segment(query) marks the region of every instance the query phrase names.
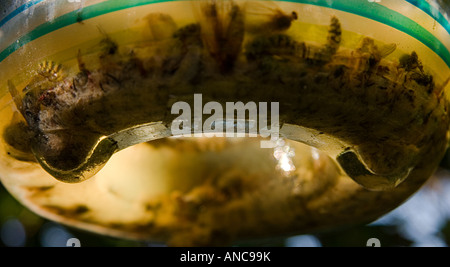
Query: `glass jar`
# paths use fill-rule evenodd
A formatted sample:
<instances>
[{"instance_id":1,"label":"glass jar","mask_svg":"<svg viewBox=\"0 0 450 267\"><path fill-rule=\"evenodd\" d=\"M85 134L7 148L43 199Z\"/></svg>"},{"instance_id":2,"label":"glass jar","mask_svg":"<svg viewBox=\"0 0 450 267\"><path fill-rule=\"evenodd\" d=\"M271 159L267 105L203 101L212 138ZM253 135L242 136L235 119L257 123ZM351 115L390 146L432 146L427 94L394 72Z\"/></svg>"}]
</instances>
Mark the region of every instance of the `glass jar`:
<instances>
[{"instance_id":1,"label":"glass jar","mask_svg":"<svg viewBox=\"0 0 450 267\"><path fill-rule=\"evenodd\" d=\"M357 0L323 1L192 1L108 0L56 1L5 1L0 18L0 78L1 114L0 179L11 194L37 214L58 222L106 235L186 246L231 244L237 241L313 231L372 221L398 206L420 188L436 169L446 150L448 142L448 84L450 76L450 31L445 4L435 1L365 1Z\"/></svg>"}]
</instances>

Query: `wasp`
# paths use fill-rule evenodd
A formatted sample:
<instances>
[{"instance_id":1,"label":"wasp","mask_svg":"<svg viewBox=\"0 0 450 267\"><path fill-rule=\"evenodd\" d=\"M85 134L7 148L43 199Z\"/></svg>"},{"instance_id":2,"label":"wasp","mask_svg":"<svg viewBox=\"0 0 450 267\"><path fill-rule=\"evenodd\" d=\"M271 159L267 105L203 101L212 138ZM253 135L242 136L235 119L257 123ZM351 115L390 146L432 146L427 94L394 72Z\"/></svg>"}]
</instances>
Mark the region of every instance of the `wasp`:
<instances>
[{"instance_id":1,"label":"wasp","mask_svg":"<svg viewBox=\"0 0 450 267\"><path fill-rule=\"evenodd\" d=\"M303 47L303 43L299 43L290 36L285 34L280 33L266 36L260 36L256 37L253 41L249 42L246 47L246 55L247 59L251 61L261 59L266 56L271 56L275 55L278 57L294 57L301 54L305 48Z\"/></svg>"},{"instance_id":2,"label":"wasp","mask_svg":"<svg viewBox=\"0 0 450 267\"><path fill-rule=\"evenodd\" d=\"M303 45L304 49L302 52L301 57L305 59L309 63L315 65L323 65L331 61L333 57L337 52L339 48L341 43L342 35L341 25L337 17L333 16L331 19L328 31L327 40L325 44L321 47L310 45L309 46Z\"/></svg>"},{"instance_id":3,"label":"wasp","mask_svg":"<svg viewBox=\"0 0 450 267\"><path fill-rule=\"evenodd\" d=\"M357 48L348 54L343 53L335 56L334 64L340 65L344 65L349 68L354 70L355 72L362 73L373 72L380 64L381 60L385 58L391 54L396 50L397 46L393 43L380 46L376 45L373 39L366 37L364 37Z\"/></svg>"},{"instance_id":4,"label":"wasp","mask_svg":"<svg viewBox=\"0 0 450 267\"><path fill-rule=\"evenodd\" d=\"M342 34L341 24L337 18L338 17L332 16L328 32L327 41L327 42L323 50L323 54L328 54L329 57L333 56L338 50L340 46Z\"/></svg>"},{"instance_id":5,"label":"wasp","mask_svg":"<svg viewBox=\"0 0 450 267\"><path fill-rule=\"evenodd\" d=\"M38 128L39 119L38 115L42 105L50 105L51 99L54 93L50 92L53 88L54 84L61 80L64 76L63 74L62 65L50 61L46 61L39 64L37 73L29 84L22 90L23 98L12 82L13 81L8 81L8 89L18 110L24 117L30 127L34 128Z\"/></svg>"},{"instance_id":6,"label":"wasp","mask_svg":"<svg viewBox=\"0 0 450 267\"><path fill-rule=\"evenodd\" d=\"M416 69L417 69L421 72L423 72L423 66L416 52L414 51L409 55L405 55L400 58L400 67L405 69L406 71L410 71Z\"/></svg>"},{"instance_id":7,"label":"wasp","mask_svg":"<svg viewBox=\"0 0 450 267\"><path fill-rule=\"evenodd\" d=\"M380 47L378 47L375 43L373 39L365 37L362 41L360 46L356 49L356 53L368 55L366 62L365 61L366 68L371 69L375 67L381 60L389 55L395 51L397 46L393 43L391 44L387 44Z\"/></svg>"},{"instance_id":8,"label":"wasp","mask_svg":"<svg viewBox=\"0 0 450 267\"><path fill-rule=\"evenodd\" d=\"M175 22L172 17L166 14L160 13L152 13L148 15L145 18L151 33L153 39L156 40L164 40L172 37L172 36L177 29L177 26Z\"/></svg>"},{"instance_id":9,"label":"wasp","mask_svg":"<svg viewBox=\"0 0 450 267\"><path fill-rule=\"evenodd\" d=\"M264 3L256 2L248 2L245 4L245 8L247 16L246 30L251 33L256 33L258 34L270 32L272 33L285 31L289 29L294 21L298 19L298 15L297 12L293 11L289 13L282 10L273 2L269 1L265 1Z\"/></svg>"},{"instance_id":10,"label":"wasp","mask_svg":"<svg viewBox=\"0 0 450 267\"><path fill-rule=\"evenodd\" d=\"M61 71L62 65L58 64L56 64L52 61L46 61L44 62L39 64L38 74L52 81L58 80L61 76Z\"/></svg>"},{"instance_id":11,"label":"wasp","mask_svg":"<svg viewBox=\"0 0 450 267\"><path fill-rule=\"evenodd\" d=\"M33 159L30 148L31 140L40 127L40 118L39 114L43 106L47 106L51 105L55 98L55 94L53 90L54 85L64 78L63 66L50 61L46 61L39 64L37 68L36 74L28 85L20 93L17 89L12 81L8 79L8 88L18 112L15 113L12 122L5 130L3 136L6 142L10 147L10 153L17 158L22 158L28 161ZM19 119L20 113L23 119Z\"/></svg>"},{"instance_id":12,"label":"wasp","mask_svg":"<svg viewBox=\"0 0 450 267\"><path fill-rule=\"evenodd\" d=\"M423 65L416 52L414 51L409 55L405 55L400 58L400 68L404 69L407 73L407 77L412 80L413 80L420 85L427 87L427 91L429 94L434 91L434 83L433 76L425 73Z\"/></svg>"},{"instance_id":13,"label":"wasp","mask_svg":"<svg viewBox=\"0 0 450 267\"><path fill-rule=\"evenodd\" d=\"M173 43L163 61L161 70L164 77L169 77L171 83L179 83L185 81L192 81L196 76L199 70L203 46L201 35L201 26L197 23L192 23L177 30L173 35L174 43Z\"/></svg>"},{"instance_id":14,"label":"wasp","mask_svg":"<svg viewBox=\"0 0 450 267\"><path fill-rule=\"evenodd\" d=\"M212 1L200 6L195 13L200 14L198 19L201 27L201 34L203 42L210 55L218 65L219 70L223 73L227 73L231 71L235 65L235 63L241 52L245 33L245 13L242 7L231 1Z\"/></svg>"},{"instance_id":15,"label":"wasp","mask_svg":"<svg viewBox=\"0 0 450 267\"><path fill-rule=\"evenodd\" d=\"M264 35L260 35L256 37L246 45L246 56L249 61L257 60L266 56L275 56L284 58L301 59L311 64L317 64L322 65L329 62L336 53L339 48L341 40L341 27L339 21L336 17L332 17L328 33L327 41L323 46L307 45L306 43L297 41L286 33L277 33Z\"/></svg>"}]
</instances>

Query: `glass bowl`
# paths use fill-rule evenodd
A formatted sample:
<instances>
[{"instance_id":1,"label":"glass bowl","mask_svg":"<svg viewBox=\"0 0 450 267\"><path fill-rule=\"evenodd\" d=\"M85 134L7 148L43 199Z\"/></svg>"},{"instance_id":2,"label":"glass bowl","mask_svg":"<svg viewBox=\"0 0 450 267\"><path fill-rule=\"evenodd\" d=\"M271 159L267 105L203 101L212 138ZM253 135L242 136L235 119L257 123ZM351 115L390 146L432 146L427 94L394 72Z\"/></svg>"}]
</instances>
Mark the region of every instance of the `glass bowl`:
<instances>
[{"instance_id":1,"label":"glass bowl","mask_svg":"<svg viewBox=\"0 0 450 267\"><path fill-rule=\"evenodd\" d=\"M245 240L304 233L373 221L398 206L418 190L435 171L447 148L449 123L447 90L450 74L450 26L447 20L448 5L435 1L370 1L352 0L330 1L301 0L291 1L178 1L122 0L48 1L8 1L2 6L0 20L0 130L0 179L9 192L24 205L43 217L71 226L110 236L164 243L173 246L197 246L226 245Z\"/></svg>"}]
</instances>

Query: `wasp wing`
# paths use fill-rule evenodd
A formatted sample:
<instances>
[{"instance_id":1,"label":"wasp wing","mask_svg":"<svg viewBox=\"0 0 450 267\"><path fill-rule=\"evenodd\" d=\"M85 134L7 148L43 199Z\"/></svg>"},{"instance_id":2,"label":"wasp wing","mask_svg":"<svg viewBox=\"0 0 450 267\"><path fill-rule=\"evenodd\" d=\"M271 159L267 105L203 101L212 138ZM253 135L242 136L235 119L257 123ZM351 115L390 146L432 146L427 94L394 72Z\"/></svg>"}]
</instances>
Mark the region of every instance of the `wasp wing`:
<instances>
[{"instance_id":1,"label":"wasp wing","mask_svg":"<svg viewBox=\"0 0 450 267\"><path fill-rule=\"evenodd\" d=\"M380 48L379 47L379 51L381 58L384 58L391 54L396 50L397 46L395 43L393 43L385 45Z\"/></svg>"},{"instance_id":2,"label":"wasp wing","mask_svg":"<svg viewBox=\"0 0 450 267\"><path fill-rule=\"evenodd\" d=\"M201 27L201 32L203 43L211 56L213 57L223 71L228 71L233 65L233 64L241 50L242 43L244 38L245 27L244 14L243 8L229 0L214 0L210 1L200 1L193 4L194 12Z\"/></svg>"},{"instance_id":3,"label":"wasp wing","mask_svg":"<svg viewBox=\"0 0 450 267\"><path fill-rule=\"evenodd\" d=\"M261 33L274 32L278 32L286 30L291 26L291 22L297 19L298 17L296 12L286 12L279 8L279 7L275 2L271 1L260 1L256 2L254 1L250 1L245 3L246 23L246 30L250 33L257 34Z\"/></svg>"}]
</instances>

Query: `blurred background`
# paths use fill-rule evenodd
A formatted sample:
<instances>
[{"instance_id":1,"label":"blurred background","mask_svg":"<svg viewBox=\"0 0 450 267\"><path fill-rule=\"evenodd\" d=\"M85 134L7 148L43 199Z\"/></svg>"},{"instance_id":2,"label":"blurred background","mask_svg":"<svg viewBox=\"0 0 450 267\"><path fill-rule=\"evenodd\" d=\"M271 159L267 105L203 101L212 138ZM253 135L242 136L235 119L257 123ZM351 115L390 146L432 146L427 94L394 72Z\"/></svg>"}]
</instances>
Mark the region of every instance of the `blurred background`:
<instances>
[{"instance_id":1,"label":"blurred background","mask_svg":"<svg viewBox=\"0 0 450 267\"><path fill-rule=\"evenodd\" d=\"M306 235L293 236L288 238L278 238L238 244L242 246L321 247L365 247L369 239L376 238L380 241L382 247L446 247L450 245L450 155L448 151L446 156L443 160L440 168L421 190L395 210L369 225L361 225L348 228ZM125 247L161 246L161 244L124 240L101 236L71 228L44 219L36 215L20 204L6 190L0 183L0 247L65 247L69 238L76 238L80 240L82 246Z\"/></svg>"}]
</instances>

